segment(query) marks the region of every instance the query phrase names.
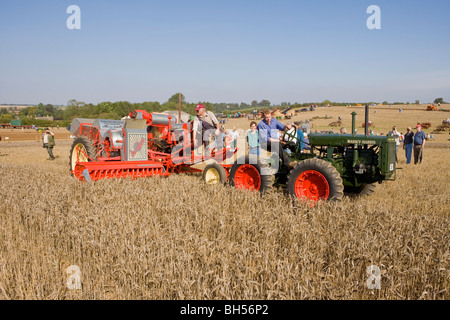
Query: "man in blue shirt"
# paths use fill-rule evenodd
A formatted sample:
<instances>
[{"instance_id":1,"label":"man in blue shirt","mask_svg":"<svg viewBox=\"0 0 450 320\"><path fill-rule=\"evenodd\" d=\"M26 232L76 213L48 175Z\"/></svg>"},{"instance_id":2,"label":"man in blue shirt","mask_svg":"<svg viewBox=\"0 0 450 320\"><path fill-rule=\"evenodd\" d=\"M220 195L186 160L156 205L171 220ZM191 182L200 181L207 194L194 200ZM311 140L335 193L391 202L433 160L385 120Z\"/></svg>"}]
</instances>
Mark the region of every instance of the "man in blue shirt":
<instances>
[{"instance_id":1,"label":"man in blue shirt","mask_svg":"<svg viewBox=\"0 0 450 320\"><path fill-rule=\"evenodd\" d=\"M424 132L422 131L421 130L421 125L417 125L416 127L417 131L414 136L414 164L421 163L422 163L423 159L423 152L426 140L426 136Z\"/></svg>"},{"instance_id":2,"label":"man in blue shirt","mask_svg":"<svg viewBox=\"0 0 450 320\"><path fill-rule=\"evenodd\" d=\"M257 128L259 133L260 143L260 147L265 150L269 152L274 152L281 156L284 165L288 166L289 168L293 168L298 163L295 161L291 162L288 155L284 151L281 144L280 140L280 136L277 130L284 131L286 129L285 125L280 122L276 119L272 119L272 113L268 110L263 112L263 120L258 124Z\"/></svg>"}]
</instances>

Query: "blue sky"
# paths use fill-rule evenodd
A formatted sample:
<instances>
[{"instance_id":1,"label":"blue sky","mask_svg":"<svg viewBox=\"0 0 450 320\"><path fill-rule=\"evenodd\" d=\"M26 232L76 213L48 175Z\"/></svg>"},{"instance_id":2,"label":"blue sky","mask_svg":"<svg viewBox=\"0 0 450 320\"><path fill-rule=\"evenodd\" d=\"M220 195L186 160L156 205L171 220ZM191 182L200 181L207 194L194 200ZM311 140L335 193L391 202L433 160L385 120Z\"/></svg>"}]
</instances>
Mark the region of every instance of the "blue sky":
<instances>
[{"instance_id":1,"label":"blue sky","mask_svg":"<svg viewBox=\"0 0 450 320\"><path fill-rule=\"evenodd\" d=\"M431 102L439 96L450 102L450 0L397 0L393 1L369 0L281 0L276 1L230 0L151 1L137 0L122 1L116 0L1 0L0 5L0 103L34 104L39 102L65 105L70 98L90 103L105 101L166 101L175 92L182 92L188 102L247 102L266 99L274 103L289 102L352 101ZM69 5L78 5L81 10L81 30L70 30L65 26L69 16L66 12ZM381 8L381 30L369 30L365 24L370 15L366 11L371 4Z\"/></svg>"}]
</instances>

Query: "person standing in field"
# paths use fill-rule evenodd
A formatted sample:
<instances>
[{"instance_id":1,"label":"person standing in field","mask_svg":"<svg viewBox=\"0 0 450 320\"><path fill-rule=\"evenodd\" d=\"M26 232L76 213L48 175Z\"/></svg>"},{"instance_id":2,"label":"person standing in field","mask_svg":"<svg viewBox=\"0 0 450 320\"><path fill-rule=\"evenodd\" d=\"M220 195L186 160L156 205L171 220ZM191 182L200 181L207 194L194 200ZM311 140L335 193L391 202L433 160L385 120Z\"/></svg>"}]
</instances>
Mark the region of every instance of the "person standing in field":
<instances>
[{"instance_id":1,"label":"person standing in field","mask_svg":"<svg viewBox=\"0 0 450 320\"><path fill-rule=\"evenodd\" d=\"M422 129L421 125L417 125L416 128L417 131L414 135L414 164L420 163L420 165L423 161L423 152L426 140L426 136L424 132L420 130Z\"/></svg>"},{"instance_id":2,"label":"person standing in field","mask_svg":"<svg viewBox=\"0 0 450 320\"><path fill-rule=\"evenodd\" d=\"M406 161L407 165L411 163L411 159L413 147L414 134L412 131L410 127L409 127L405 130L407 130L406 134L404 135L403 144L403 148L405 151Z\"/></svg>"},{"instance_id":3,"label":"person standing in field","mask_svg":"<svg viewBox=\"0 0 450 320\"><path fill-rule=\"evenodd\" d=\"M239 139L239 134L236 129L236 127L233 127L233 129L230 135L231 135L232 139L231 147L231 151L235 151L237 147L238 137Z\"/></svg>"},{"instance_id":4,"label":"person standing in field","mask_svg":"<svg viewBox=\"0 0 450 320\"><path fill-rule=\"evenodd\" d=\"M220 123L212 112L206 110L204 104L198 104L195 109L197 115L194 120L193 128L194 136L194 147L196 148L203 144L205 148L205 152L209 152L209 147L211 135L213 135L216 142L216 149L222 149L223 147L221 141L222 141L220 131ZM199 138L201 138L202 143L199 143Z\"/></svg>"},{"instance_id":5,"label":"person standing in field","mask_svg":"<svg viewBox=\"0 0 450 320\"><path fill-rule=\"evenodd\" d=\"M397 157L398 149L400 144L400 140L401 134L397 131L396 126L393 126L392 131L390 133L395 140L396 144L396 154L395 152L396 158L396 162L399 162L397 161Z\"/></svg>"},{"instance_id":6,"label":"person standing in field","mask_svg":"<svg viewBox=\"0 0 450 320\"><path fill-rule=\"evenodd\" d=\"M299 142L300 146L300 152L303 153L304 147L305 138L304 137L304 133L302 129L301 128L297 128L297 137L300 143Z\"/></svg>"},{"instance_id":7,"label":"person standing in field","mask_svg":"<svg viewBox=\"0 0 450 320\"><path fill-rule=\"evenodd\" d=\"M49 130L49 128L46 128L43 135L43 148L46 148L49 155L49 158L46 160L54 160L55 158L53 154L53 149L55 145L54 133Z\"/></svg>"},{"instance_id":8,"label":"person standing in field","mask_svg":"<svg viewBox=\"0 0 450 320\"><path fill-rule=\"evenodd\" d=\"M260 144L259 143L259 135L256 122L252 121L250 124L250 129L247 134L247 140L249 148L249 154L255 154L258 156L260 155L259 148Z\"/></svg>"}]
</instances>

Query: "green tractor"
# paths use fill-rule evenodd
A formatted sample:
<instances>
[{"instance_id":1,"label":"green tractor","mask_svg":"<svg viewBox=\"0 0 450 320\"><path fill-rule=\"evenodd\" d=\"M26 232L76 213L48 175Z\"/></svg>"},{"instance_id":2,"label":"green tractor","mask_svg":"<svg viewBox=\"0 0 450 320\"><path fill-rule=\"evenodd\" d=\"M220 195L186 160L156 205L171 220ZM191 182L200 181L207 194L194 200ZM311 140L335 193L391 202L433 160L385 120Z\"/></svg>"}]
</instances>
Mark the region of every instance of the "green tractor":
<instances>
[{"instance_id":1,"label":"green tractor","mask_svg":"<svg viewBox=\"0 0 450 320\"><path fill-rule=\"evenodd\" d=\"M364 195L369 195L373 193L377 183L381 183L386 180L396 180L396 146L394 138L390 136L369 136L367 124L364 135L355 135L355 121L356 113L352 112L352 134L325 134L311 133L309 137L310 152L302 153L298 143L291 148L290 160L299 162L292 168L280 163L278 170L274 170L274 161L282 161L276 156L266 160L250 155L240 158L234 163L229 172L229 183L238 188L265 191L269 190L275 185L287 187L289 194L298 198L315 201L324 200L342 200L344 193ZM366 125L368 122L368 106L366 106Z\"/></svg>"}]
</instances>

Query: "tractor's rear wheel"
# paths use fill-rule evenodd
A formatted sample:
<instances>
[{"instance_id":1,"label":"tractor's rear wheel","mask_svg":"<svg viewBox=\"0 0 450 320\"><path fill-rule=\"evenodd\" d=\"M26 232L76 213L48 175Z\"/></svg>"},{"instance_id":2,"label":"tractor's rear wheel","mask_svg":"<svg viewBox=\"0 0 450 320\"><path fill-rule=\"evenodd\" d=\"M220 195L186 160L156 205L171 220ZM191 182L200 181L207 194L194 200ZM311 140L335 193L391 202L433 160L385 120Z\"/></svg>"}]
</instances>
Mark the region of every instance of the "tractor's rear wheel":
<instances>
[{"instance_id":1,"label":"tractor's rear wheel","mask_svg":"<svg viewBox=\"0 0 450 320\"><path fill-rule=\"evenodd\" d=\"M227 173L223 166L217 163L212 163L208 165L207 165L203 171L203 175L202 176L204 181L208 184L224 184L226 183L228 179L227 177Z\"/></svg>"},{"instance_id":2,"label":"tractor's rear wheel","mask_svg":"<svg viewBox=\"0 0 450 320\"><path fill-rule=\"evenodd\" d=\"M372 183L368 184L364 184L359 187L345 187L345 190L344 188L345 193L351 194L355 196L367 196L372 195L375 191L376 187L376 183Z\"/></svg>"},{"instance_id":3,"label":"tractor's rear wheel","mask_svg":"<svg viewBox=\"0 0 450 320\"><path fill-rule=\"evenodd\" d=\"M237 160L230 169L230 185L240 189L244 189L265 192L271 190L274 184L275 178L268 164L261 162L257 156L251 155L247 155Z\"/></svg>"},{"instance_id":4,"label":"tractor's rear wheel","mask_svg":"<svg viewBox=\"0 0 450 320\"><path fill-rule=\"evenodd\" d=\"M74 140L69 156L70 172L72 176L74 171L76 167L76 162L82 162L97 161L96 150L91 140L85 137L79 137Z\"/></svg>"},{"instance_id":5,"label":"tractor's rear wheel","mask_svg":"<svg viewBox=\"0 0 450 320\"><path fill-rule=\"evenodd\" d=\"M326 200L342 200L344 192L343 182L337 170L329 163L320 159L314 158L301 161L288 175L288 191L291 195L301 199L308 199L313 201Z\"/></svg>"}]
</instances>

